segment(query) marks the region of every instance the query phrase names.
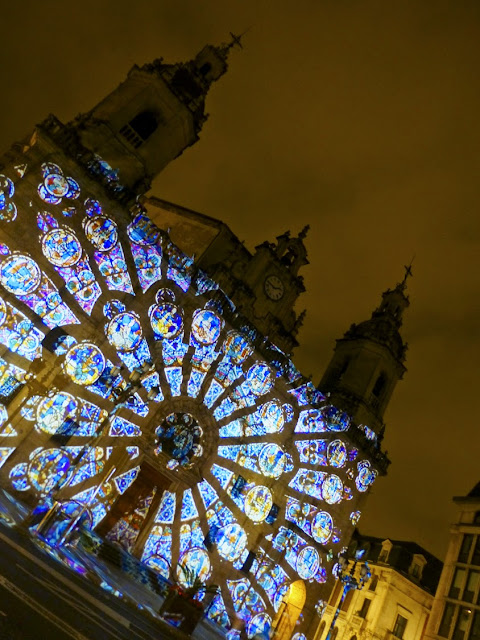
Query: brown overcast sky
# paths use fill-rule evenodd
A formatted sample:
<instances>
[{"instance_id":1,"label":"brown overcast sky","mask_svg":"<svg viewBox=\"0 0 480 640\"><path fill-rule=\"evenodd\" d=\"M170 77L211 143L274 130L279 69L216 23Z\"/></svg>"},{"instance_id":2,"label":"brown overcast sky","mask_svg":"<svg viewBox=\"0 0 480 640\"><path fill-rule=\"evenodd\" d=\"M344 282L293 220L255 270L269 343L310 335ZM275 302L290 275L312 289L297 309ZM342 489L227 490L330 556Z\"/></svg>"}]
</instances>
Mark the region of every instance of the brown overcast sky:
<instances>
[{"instance_id":1,"label":"brown overcast sky","mask_svg":"<svg viewBox=\"0 0 480 640\"><path fill-rule=\"evenodd\" d=\"M288 229L297 232L308 222L312 227L307 240L310 264L304 271L308 291L298 306L309 309L296 362L317 382L335 343L352 322L366 319L378 303L380 293L403 277L403 266L415 254L414 277L409 284L411 306L404 322L404 335L409 344L408 373L398 387L388 411L385 444L393 463L388 477L378 481L360 525L363 532L393 538L412 539L443 558L450 524L455 516L450 496L465 494L480 479L478 414L479 316L480 85L479 81L480 5L477 0L363 0L170 0L89 0L62 2L25 0L2 7L0 141L3 150L51 112L65 121L88 109L123 79L130 66L162 56L169 62L190 59L204 44L225 42L230 30L238 32L250 27L244 51L232 52L229 72L212 90L207 104L210 115L199 143L166 169L154 186L155 195L224 220L249 248Z\"/></svg>"}]
</instances>

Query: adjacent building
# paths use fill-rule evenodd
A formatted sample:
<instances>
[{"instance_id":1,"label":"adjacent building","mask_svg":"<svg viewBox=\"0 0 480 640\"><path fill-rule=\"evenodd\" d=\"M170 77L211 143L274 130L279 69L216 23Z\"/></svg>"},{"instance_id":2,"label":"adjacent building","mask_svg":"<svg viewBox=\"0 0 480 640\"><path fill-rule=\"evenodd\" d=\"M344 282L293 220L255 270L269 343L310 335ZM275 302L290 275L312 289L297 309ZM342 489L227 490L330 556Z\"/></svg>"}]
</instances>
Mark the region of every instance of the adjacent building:
<instances>
[{"instance_id":1,"label":"adjacent building","mask_svg":"<svg viewBox=\"0 0 480 640\"><path fill-rule=\"evenodd\" d=\"M426 635L427 639L470 640L478 640L480 636L480 481L466 496L453 498L458 508L457 522L451 527L451 535L443 569Z\"/></svg>"},{"instance_id":2,"label":"adjacent building","mask_svg":"<svg viewBox=\"0 0 480 640\"><path fill-rule=\"evenodd\" d=\"M335 626L331 631L330 640L419 640L423 639L432 607L435 592L442 568L442 562L414 542L400 541L363 536L358 538L360 544L368 543L370 546L367 558L371 576L360 590L350 589L341 604L343 583L338 579L329 598L314 640L326 640L336 610L339 605L340 610ZM348 570L352 567L351 561Z\"/></svg>"}]
</instances>

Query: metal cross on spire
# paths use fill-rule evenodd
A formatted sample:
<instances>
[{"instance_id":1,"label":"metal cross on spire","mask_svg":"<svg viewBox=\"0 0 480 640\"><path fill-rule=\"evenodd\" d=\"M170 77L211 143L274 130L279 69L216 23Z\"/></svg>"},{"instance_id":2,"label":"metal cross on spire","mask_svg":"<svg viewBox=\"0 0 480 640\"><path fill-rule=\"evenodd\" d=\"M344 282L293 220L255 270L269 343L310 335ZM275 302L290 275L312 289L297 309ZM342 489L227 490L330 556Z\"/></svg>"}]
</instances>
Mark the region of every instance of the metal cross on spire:
<instances>
[{"instance_id":1,"label":"metal cross on spire","mask_svg":"<svg viewBox=\"0 0 480 640\"><path fill-rule=\"evenodd\" d=\"M411 260L409 265L404 265L405 273L404 277L401 283L402 288L406 287L406 282L408 278L409 277L413 277L412 266L415 256L413 256Z\"/></svg>"},{"instance_id":2,"label":"metal cross on spire","mask_svg":"<svg viewBox=\"0 0 480 640\"><path fill-rule=\"evenodd\" d=\"M243 46L241 42L241 39L246 32L244 32L239 35L238 36L231 32L230 31L230 35L232 39L230 43L227 45L229 49L230 48L234 47L236 44L239 48L243 49Z\"/></svg>"}]
</instances>

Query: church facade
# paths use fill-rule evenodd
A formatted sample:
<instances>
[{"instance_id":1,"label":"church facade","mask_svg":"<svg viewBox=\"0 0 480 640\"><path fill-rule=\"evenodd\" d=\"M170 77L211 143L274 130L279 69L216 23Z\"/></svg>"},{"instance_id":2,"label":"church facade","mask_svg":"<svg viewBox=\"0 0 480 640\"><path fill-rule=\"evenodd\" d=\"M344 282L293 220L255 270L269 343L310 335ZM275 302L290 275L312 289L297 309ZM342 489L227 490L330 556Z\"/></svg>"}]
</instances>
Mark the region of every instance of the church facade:
<instances>
[{"instance_id":1,"label":"church facade","mask_svg":"<svg viewBox=\"0 0 480 640\"><path fill-rule=\"evenodd\" d=\"M226 70L230 45L205 47L192 62L169 65L160 60L131 70L125 82L88 113L65 125L52 116L2 156L0 167L0 484L30 507L50 498L66 516L82 510L87 525L110 540L115 541L164 576L187 584L190 574L221 587L207 614L234 638L275 628L282 605L282 638L312 638L318 625L317 604L330 590L339 553L348 543L371 485L390 463L382 450L383 414L395 385L404 373L405 348L399 332L407 302L404 281L385 294L370 320L353 326L339 342L318 388L298 371L291 360L303 318L293 308L304 288L300 269L308 263L305 245L306 228L295 238L286 233L249 251L223 223L145 194L154 176L197 140L205 119L205 101L209 88Z\"/></svg>"}]
</instances>

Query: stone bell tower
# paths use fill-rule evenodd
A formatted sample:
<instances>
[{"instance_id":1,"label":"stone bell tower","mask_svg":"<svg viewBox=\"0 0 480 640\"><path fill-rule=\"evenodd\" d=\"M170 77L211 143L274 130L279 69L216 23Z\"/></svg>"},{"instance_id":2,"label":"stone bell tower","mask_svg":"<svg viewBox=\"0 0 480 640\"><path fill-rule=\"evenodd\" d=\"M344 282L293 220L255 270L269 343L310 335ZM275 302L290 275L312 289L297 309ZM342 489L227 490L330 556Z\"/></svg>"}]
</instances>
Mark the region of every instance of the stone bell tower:
<instances>
[{"instance_id":1,"label":"stone bell tower","mask_svg":"<svg viewBox=\"0 0 480 640\"><path fill-rule=\"evenodd\" d=\"M233 36L232 42L220 46L206 45L193 60L185 63L167 64L160 58L142 66L134 65L123 82L88 113L79 115L69 126L79 139L81 144L117 170L122 184L138 194L148 190L152 179L187 148L196 142L207 116L205 112L205 100L211 85L227 71L227 59L231 48L236 44L240 46L239 37Z\"/></svg>"},{"instance_id":2,"label":"stone bell tower","mask_svg":"<svg viewBox=\"0 0 480 640\"><path fill-rule=\"evenodd\" d=\"M411 267L406 267L405 277L394 289L385 291L380 305L373 313L370 319L359 324L353 324L341 339L337 340L334 354L318 386L324 392L330 392L333 403L350 413L356 423L366 425L378 435L383 435L383 416L391 396L397 383L403 376L406 370L404 365L407 347L400 334L404 310L409 306L409 300L406 294L406 281L411 272Z\"/></svg>"}]
</instances>

